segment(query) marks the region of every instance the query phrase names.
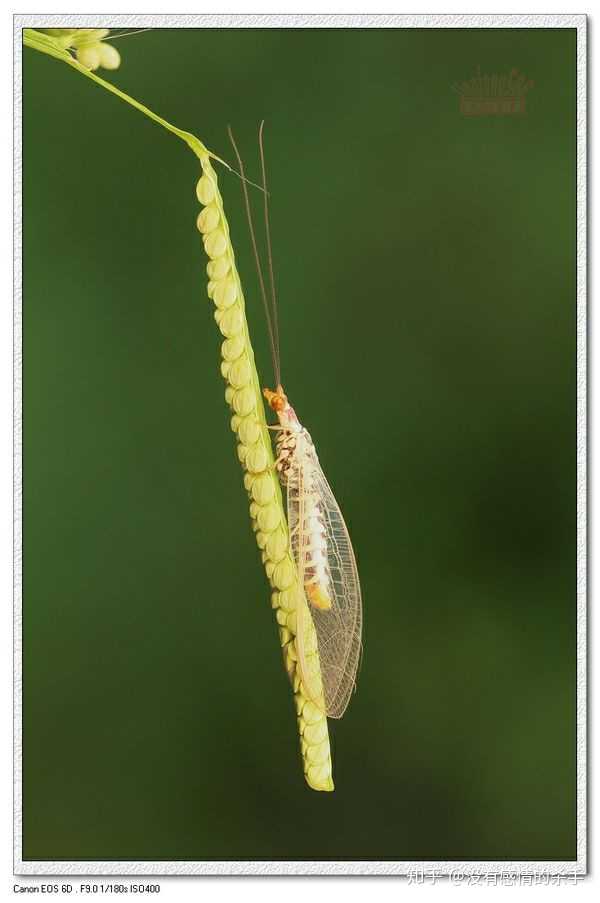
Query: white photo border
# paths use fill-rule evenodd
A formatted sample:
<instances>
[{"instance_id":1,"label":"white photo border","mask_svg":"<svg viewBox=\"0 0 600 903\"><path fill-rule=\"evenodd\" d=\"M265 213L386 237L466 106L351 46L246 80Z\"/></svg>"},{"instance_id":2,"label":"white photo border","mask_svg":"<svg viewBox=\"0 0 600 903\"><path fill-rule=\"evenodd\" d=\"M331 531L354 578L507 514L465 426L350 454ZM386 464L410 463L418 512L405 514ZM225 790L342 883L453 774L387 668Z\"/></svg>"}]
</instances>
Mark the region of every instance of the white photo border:
<instances>
[{"instance_id":1,"label":"white photo border","mask_svg":"<svg viewBox=\"0 0 600 903\"><path fill-rule=\"evenodd\" d=\"M452 15L346 15L338 14L108 15L18 15L13 16L14 28L14 376L14 871L15 875L152 875L156 876L225 875L324 875L418 875L455 876L488 875L585 876L587 865L587 519L587 149L587 17L583 15ZM407 861L188 861L70 861L22 860L22 415L22 70L22 28L48 26L135 28L570 28L577 31L577 858L573 860L512 861L504 860L436 861L431 860Z\"/></svg>"}]
</instances>

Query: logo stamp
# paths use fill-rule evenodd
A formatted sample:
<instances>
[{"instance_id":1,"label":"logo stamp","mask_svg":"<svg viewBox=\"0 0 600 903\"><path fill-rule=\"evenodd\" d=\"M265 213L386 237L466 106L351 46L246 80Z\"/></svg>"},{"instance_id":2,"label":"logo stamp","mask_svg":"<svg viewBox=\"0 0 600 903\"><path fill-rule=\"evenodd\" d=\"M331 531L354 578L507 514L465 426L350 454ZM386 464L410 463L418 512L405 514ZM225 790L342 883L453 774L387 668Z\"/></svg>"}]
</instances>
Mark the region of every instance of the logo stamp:
<instances>
[{"instance_id":1,"label":"logo stamp","mask_svg":"<svg viewBox=\"0 0 600 903\"><path fill-rule=\"evenodd\" d=\"M469 81L455 82L451 87L460 97L460 113L465 116L478 116L524 114L526 110L526 95L534 86L534 82L514 68L506 75L482 75L479 65L476 73Z\"/></svg>"}]
</instances>

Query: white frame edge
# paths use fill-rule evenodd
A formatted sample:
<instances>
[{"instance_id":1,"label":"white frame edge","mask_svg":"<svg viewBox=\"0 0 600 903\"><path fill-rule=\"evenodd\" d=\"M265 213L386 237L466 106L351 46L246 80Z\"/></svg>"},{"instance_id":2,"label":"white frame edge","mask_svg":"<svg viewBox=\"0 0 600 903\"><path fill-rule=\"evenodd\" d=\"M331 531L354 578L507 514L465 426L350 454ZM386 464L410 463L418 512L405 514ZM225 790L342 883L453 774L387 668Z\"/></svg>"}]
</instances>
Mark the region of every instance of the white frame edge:
<instances>
[{"instance_id":1,"label":"white frame edge","mask_svg":"<svg viewBox=\"0 0 600 903\"><path fill-rule=\"evenodd\" d=\"M14 875L249 875L408 875L413 874L458 875L585 875L587 842L586 821L587 811L587 433L587 191L586 184L587 150L586 112L587 108L587 17L583 15L308 15L304 14L284 15L20 15L14 15L14 453ZM39 26L42 19L44 26L98 27L241 28L375 27L392 28L572 28L577 30L577 860L560 861L432 861L43 861L22 860L22 730L22 418L22 196L21 185L22 159L22 28Z\"/></svg>"}]
</instances>

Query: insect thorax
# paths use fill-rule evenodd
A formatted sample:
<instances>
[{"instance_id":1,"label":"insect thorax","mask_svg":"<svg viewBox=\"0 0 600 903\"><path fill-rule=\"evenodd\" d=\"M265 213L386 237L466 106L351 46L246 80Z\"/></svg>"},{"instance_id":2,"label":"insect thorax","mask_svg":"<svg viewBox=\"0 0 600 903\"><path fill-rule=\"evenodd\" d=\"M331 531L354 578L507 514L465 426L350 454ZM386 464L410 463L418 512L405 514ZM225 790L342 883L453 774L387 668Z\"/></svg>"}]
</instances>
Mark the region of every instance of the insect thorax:
<instances>
[{"instance_id":1,"label":"insect thorax","mask_svg":"<svg viewBox=\"0 0 600 903\"><path fill-rule=\"evenodd\" d=\"M311 437L303 427L300 431L282 430L278 435L276 442L276 466L282 486L287 483L287 476L289 469L293 462L294 458L298 451L298 440L312 444Z\"/></svg>"},{"instance_id":2,"label":"insect thorax","mask_svg":"<svg viewBox=\"0 0 600 903\"><path fill-rule=\"evenodd\" d=\"M297 444L297 437L295 433L283 429L278 435L276 443L276 468L282 485L286 485L288 471L292 463Z\"/></svg>"}]
</instances>

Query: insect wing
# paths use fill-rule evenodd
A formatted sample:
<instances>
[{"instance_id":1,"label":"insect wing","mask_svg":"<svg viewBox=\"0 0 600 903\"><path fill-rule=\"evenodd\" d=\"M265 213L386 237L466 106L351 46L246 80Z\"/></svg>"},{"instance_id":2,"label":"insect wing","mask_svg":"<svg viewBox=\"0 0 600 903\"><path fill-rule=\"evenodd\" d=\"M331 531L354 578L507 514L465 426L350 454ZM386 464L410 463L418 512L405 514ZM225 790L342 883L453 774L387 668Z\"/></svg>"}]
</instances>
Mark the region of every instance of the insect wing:
<instances>
[{"instance_id":1,"label":"insect wing","mask_svg":"<svg viewBox=\"0 0 600 903\"><path fill-rule=\"evenodd\" d=\"M307 441L297 456L292 481L288 483L288 515L290 519L291 545L300 580L304 585L307 563L312 552L310 525L316 506L325 535L324 547L326 558L327 591L332 605L328 610L307 604L299 605L297 615L297 641L300 670L311 698L317 705L323 697L328 717L340 718L344 713L354 687L361 649L362 605L359 577L352 545L340 508L324 475L311 442ZM308 612L316 631L321 682L315 678L312 645L306 646L311 634L305 621Z\"/></svg>"}]
</instances>

